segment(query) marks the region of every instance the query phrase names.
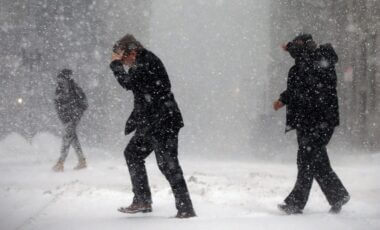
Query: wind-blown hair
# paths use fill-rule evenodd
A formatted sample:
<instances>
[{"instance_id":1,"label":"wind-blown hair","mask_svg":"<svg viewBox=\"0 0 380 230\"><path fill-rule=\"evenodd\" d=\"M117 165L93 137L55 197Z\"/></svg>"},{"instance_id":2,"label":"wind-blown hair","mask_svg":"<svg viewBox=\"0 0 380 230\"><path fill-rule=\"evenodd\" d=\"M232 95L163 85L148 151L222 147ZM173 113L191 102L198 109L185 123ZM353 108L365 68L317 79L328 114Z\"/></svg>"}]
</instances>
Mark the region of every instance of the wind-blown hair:
<instances>
[{"instance_id":1,"label":"wind-blown hair","mask_svg":"<svg viewBox=\"0 0 380 230\"><path fill-rule=\"evenodd\" d=\"M132 50L139 50L144 48L140 42L131 34L127 34L124 36L114 44L113 48L113 52L124 51L124 55L129 55Z\"/></svg>"}]
</instances>

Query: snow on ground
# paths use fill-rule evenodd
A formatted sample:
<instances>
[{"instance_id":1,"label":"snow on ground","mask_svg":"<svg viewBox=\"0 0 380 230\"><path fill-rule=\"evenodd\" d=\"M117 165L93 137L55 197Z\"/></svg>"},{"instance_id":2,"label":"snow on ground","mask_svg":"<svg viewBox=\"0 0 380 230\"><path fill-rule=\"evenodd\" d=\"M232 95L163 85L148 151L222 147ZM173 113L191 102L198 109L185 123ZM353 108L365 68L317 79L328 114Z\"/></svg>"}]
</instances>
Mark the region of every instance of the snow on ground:
<instances>
[{"instance_id":1,"label":"snow on ground","mask_svg":"<svg viewBox=\"0 0 380 230\"><path fill-rule=\"evenodd\" d=\"M153 229L157 230L164 229L282 229L380 229L380 183L377 177L380 173L380 155L366 155L350 160L346 159L344 165L332 162L335 169L352 195L351 202L345 206L341 214L333 215L328 213L329 207L318 186L314 184L310 199L303 215L289 216L284 215L277 210L276 205L281 202L293 186L296 175L295 163L281 163L246 161L224 161L196 160L181 155L182 164L198 217L186 220L172 218L175 214L174 199L167 183L157 168L153 154L147 159L147 166L153 197L153 212L148 214L127 215L115 211L120 206L128 205L132 197L128 172L121 152L108 152L97 149L83 148L88 156L89 169L80 171L72 170L76 163L75 154L70 152L64 173L53 173L51 168L58 157L60 139L48 134L39 134L30 143L15 133L0 142L0 230L36 229L40 230L49 229ZM346 162L351 162L348 166Z\"/></svg>"}]
</instances>

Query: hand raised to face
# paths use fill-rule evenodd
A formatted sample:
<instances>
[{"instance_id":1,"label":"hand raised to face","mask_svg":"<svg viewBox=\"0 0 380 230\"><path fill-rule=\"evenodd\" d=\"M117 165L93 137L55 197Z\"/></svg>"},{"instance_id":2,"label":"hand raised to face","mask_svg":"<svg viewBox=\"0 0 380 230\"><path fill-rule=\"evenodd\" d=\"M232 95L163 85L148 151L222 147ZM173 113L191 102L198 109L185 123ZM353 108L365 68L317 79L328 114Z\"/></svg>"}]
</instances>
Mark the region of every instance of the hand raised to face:
<instances>
[{"instance_id":1,"label":"hand raised to face","mask_svg":"<svg viewBox=\"0 0 380 230\"><path fill-rule=\"evenodd\" d=\"M122 58L124 53L123 51L119 51L117 52L113 52L111 57L111 61L118 60L122 60Z\"/></svg>"}]
</instances>

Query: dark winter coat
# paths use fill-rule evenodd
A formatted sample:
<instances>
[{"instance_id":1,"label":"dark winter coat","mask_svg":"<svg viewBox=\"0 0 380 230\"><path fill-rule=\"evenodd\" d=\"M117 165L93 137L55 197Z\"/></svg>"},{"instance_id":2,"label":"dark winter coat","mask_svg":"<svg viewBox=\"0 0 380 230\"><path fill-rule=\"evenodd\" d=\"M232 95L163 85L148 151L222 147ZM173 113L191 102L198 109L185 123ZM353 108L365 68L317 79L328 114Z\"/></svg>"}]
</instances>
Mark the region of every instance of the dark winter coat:
<instances>
[{"instance_id":1,"label":"dark winter coat","mask_svg":"<svg viewBox=\"0 0 380 230\"><path fill-rule=\"evenodd\" d=\"M336 88L337 84L337 78L335 68L338 58L334 50L330 44L326 44L313 51L307 51L298 49L290 50L291 56L295 58L295 65L291 67L288 75L287 88L280 96L280 101L287 105L286 118L286 132L295 129L308 129L316 127L328 127L332 128L339 125L339 113L337 92Z\"/></svg>"},{"instance_id":2,"label":"dark winter coat","mask_svg":"<svg viewBox=\"0 0 380 230\"><path fill-rule=\"evenodd\" d=\"M84 112L88 107L88 104L86 96L81 88L71 79L61 79L58 83L55 94L55 104L58 115L60 119L63 123L67 123L73 121L78 121L82 116Z\"/></svg>"},{"instance_id":3,"label":"dark winter coat","mask_svg":"<svg viewBox=\"0 0 380 230\"><path fill-rule=\"evenodd\" d=\"M113 72L115 77L121 86L127 90L132 90L134 97L134 109L127 121L125 129L125 134L129 134L137 128L153 130L163 129L168 130L179 129L184 126L182 116L171 90L171 86L168 75L163 64L160 59L151 52L145 49L140 49L137 54L135 66L130 68L127 73L124 68L122 62L117 60L110 63L110 67Z\"/></svg>"}]
</instances>

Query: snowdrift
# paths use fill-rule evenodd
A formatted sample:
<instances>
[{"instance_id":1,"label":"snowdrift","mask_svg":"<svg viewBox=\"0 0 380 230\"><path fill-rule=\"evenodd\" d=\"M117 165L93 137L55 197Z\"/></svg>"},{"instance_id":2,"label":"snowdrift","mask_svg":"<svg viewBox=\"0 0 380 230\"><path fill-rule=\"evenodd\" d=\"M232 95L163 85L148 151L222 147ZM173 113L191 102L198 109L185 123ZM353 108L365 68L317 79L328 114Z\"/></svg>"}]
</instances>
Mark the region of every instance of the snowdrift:
<instances>
[{"instance_id":1,"label":"snowdrift","mask_svg":"<svg viewBox=\"0 0 380 230\"><path fill-rule=\"evenodd\" d=\"M157 168L153 154L147 160L147 168L153 195L153 212L148 214L126 215L115 211L120 206L128 205L132 198L128 172L121 152L110 152L100 149L83 148L88 158L89 168L81 171L75 171L71 168L76 164L76 155L71 151L63 173L55 173L50 170L59 154L60 138L47 133L40 133L29 142L19 135L11 134L0 142L0 225L0 229L153 229L275 229L380 229L380 184L377 178L380 172L379 162L380 154L375 154L369 159L363 155L352 160L350 164L340 162L335 168L351 194L352 199L339 215L328 214L329 206L318 186L314 184L309 202L303 215L287 216L279 212L276 207L290 191L295 181L296 167L294 163L252 162L229 161L191 160L184 158L182 164L198 217L187 220L179 220L172 218L176 213L173 197L168 184Z\"/></svg>"}]
</instances>

